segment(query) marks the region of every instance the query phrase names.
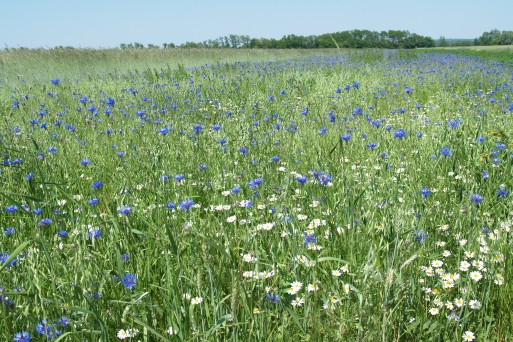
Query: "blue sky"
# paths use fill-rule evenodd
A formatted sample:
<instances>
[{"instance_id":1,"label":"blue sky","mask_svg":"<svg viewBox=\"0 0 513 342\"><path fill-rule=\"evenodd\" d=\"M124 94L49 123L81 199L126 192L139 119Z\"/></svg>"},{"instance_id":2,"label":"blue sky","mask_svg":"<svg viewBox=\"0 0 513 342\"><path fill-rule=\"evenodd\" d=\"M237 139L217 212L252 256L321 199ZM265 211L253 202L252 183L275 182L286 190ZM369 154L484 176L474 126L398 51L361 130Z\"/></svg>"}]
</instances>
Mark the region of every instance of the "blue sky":
<instances>
[{"instance_id":1,"label":"blue sky","mask_svg":"<svg viewBox=\"0 0 513 342\"><path fill-rule=\"evenodd\" d=\"M199 42L231 34L248 35L253 38L280 38L287 34L314 35L357 29L367 29L372 31L393 30L405 30L436 39L443 35L447 38L477 38L484 32L495 28L499 30L513 30L513 0L432 0L428 1L408 0L391 0L387 1L369 0L291 0L287 1L271 0L236 1L230 0L167 0L91 0L87 1L69 0L0 0L0 48L9 47L49 48L61 45L86 48L102 48L117 47L121 43L138 42L144 44L174 43L178 45L188 41Z\"/></svg>"}]
</instances>

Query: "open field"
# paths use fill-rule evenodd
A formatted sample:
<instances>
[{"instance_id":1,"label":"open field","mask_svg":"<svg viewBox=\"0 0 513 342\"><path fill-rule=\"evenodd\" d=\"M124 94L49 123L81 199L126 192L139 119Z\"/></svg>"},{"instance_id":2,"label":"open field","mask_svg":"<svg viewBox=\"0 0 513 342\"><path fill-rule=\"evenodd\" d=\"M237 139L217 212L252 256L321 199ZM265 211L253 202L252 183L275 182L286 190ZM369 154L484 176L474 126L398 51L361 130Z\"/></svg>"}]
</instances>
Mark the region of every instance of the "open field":
<instances>
[{"instance_id":1,"label":"open field","mask_svg":"<svg viewBox=\"0 0 513 342\"><path fill-rule=\"evenodd\" d=\"M509 341L513 340L511 248L513 168L513 68L501 62L448 52L382 51L270 51L131 51L129 56L115 50L102 52L84 51L13 51L0 51L3 90L0 94L0 184L0 341L26 340L103 341L123 339L135 341Z\"/></svg>"}]
</instances>

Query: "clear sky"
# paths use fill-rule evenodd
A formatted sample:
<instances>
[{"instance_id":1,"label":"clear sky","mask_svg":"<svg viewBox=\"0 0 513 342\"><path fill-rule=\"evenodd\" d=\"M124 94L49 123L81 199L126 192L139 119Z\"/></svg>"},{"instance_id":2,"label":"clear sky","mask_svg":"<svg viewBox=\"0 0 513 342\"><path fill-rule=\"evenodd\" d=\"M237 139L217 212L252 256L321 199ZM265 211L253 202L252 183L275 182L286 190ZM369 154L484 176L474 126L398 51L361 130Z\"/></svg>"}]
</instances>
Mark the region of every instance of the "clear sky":
<instances>
[{"instance_id":1,"label":"clear sky","mask_svg":"<svg viewBox=\"0 0 513 342\"><path fill-rule=\"evenodd\" d=\"M61 45L86 48L103 48L118 47L120 43L138 42L144 44L174 43L178 45L187 41L198 42L231 34L248 35L252 38L280 38L287 34L304 35L316 35L356 29L367 29L372 31L395 30L405 30L436 39L442 36L449 38L475 38L492 29L513 30L513 0L337 0L237 0L93 0L83 1L75 0L0 0L0 48L8 47L49 48Z\"/></svg>"}]
</instances>

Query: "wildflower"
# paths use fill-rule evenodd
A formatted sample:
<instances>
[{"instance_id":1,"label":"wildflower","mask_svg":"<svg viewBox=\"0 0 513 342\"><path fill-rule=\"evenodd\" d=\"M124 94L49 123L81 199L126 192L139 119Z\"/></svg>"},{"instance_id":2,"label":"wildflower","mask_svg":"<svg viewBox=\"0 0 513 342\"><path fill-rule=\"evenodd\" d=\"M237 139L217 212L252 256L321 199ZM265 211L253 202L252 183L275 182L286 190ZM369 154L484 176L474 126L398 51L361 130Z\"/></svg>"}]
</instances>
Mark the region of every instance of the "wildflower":
<instances>
[{"instance_id":1,"label":"wildflower","mask_svg":"<svg viewBox=\"0 0 513 342\"><path fill-rule=\"evenodd\" d=\"M198 305L202 303L203 302L203 298L198 296L199 297L195 297L191 299L191 304L194 305Z\"/></svg>"},{"instance_id":2,"label":"wildflower","mask_svg":"<svg viewBox=\"0 0 513 342\"><path fill-rule=\"evenodd\" d=\"M342 272L341 271L337 269L338 270L332 270L332 275L338 277L342 275Z\"/></svg>"},{"instance_id":3,"label":"wildflower","mask_svg":"<svg viewBox=\"0 0 513 342\"><path fill-rule=\"evenodd\" d=\"M443 261L439 260L436 260L432 261L431 265L436 268L439 268L443 266Z\"/></svg>"},{"instance_id":4,"label":"wildflower","mask_svg":"<svg viewBox=\"0 0 513 342\"><path fill-rule=\"evenodd\" d=\"M501 185L497 191L496 189L496 193L499 198L503 199L508 197L509 195L509 191L504 189L505 186L503 185Z\"/></svg>"},{"instance_id":5,"label":"wildflower","mask_svg":"<svg viewBox=\"0 0 513 342\"><path fill-rule=\"evenodd\" d=\"M424 187L423 187L420 192L423 197L424 201L431 193L431 192L428 188Z\"/></svg>"},{"instance_id":6,"label":"wildflower","mask_svg":"<svg viewBox=\"0 0 513 342\"><path fill-rule=\"evenodd\" d=\"M50 225L52 222L53 221L49 218L45 218L41 220L40 219L39 225L43 226L44 225Z\"/></svg>"},{"instance_id":7,"label":"wildflower","mask_svg":"<svg viewBox=\"0 0 513 342\"><path fill-rule=\"evenodd\" d=\"M462 307L465 303L463 299L464 298L457 298L454 300L454 304L459 308Z\"/></svg>"},{"instance_id":8,"label":"wildflower","mask_svg":"<svg viewBox=\"0 0 513 342\"><path fill-rule=\"evenodd\" d=\"M54 85L58 85L60 83L61 79L59 78L53 78L55 79L51 79L50 82Z\"/></svg>"},{"instance_id":9,"label":"wildflower","mask_svg":"<svg viewBox=\"0 0 513 342\"><path fill-rule=\"evenodd\" d=\"M226 221L229 223L232 223L236 221L237 219L238 218L234 215L229 217L228 217Z\"/></svg>"},{"instance_id":10,"label":"wildflower","mask_svg":"<svg viewBox=\"0 0 513 342\"><path fill-rule=\"evenodd\" d=\"M295 281L291 283L291 288L286 292L292 295L294 295L300 291L302 287L302 283L298 281Z\"/></svg>"},{"instance_id":11,"label":"wildflower","mask_svg":"<svg viewBox=\"0 0 513 342\"><path fill-rule=\"evenodd\" d=\"M120 339L124 339L129 338L129 334L124 329L120 329L117 334L117 337Z\"/></svg>"},{"instance_id":12,"label":"wildflower","mask_svg":"<svg viewBox=\"0 0 513 342\"><path fill-rule=\"evenodd\" d=\"M10 205L5 207L5 212L8 213L14 213L18 210L18 206L14 205Z\"/></svg>"},{"instance_id":13,"label":"wildflower","mask_svg":"<svg viewBox=\"0 0 513 342\"><path fill-rule=\"evenodd\" d=\"M453 155L452 154L448 146L445 146L440 149L440 154L445 157L449 157Z\"/></svg>"},{"instance_id":14,"label":"wildflower","mask_svg":"<svg viewBox=\"0 0 513 342\"><path fill-rule=\"evenodd\" d=\"M474 281L476 282L482 279L482 275L481 272L477 271L474 271L470 273L470 278Z\"/></svg>"},{"instance_id":15,"label":"wildflower","mask_svg":"<svg viewBox=\"0 0 513 342\"><path fill-rule=\"evenodd\" d=\"M179 205L180 209L187 211L195 204L193 200L190 198L188 198L188 199L180 201Z\"/></svg>"},{"instance_id":16,"label":"wildflower","mask_svg":"<svg viewBox=\"0 0 513 342\"><path fill-rule=\"evenodd\" d=\"M471 331L466 331L463 335L462 337L464 341L473 341L475 338L475 336L473 332Z\"/></svg>"},{"instance_id":17,"label":"wildflower","mask_svg":"<svg viewBox=\"0 0 513 342\"><path fill-rule=\"evenodd\" d=\"M346 134L342 134L340 138L343 142L344 141L348 142L350 140L351 136L349 134L345 133Z\"/></svg>"},{"instance_id":18,"label":"wildflower","mask_svg":"<svg viewBox=\"0 0 513 342\"><path fill-rule=\"evenodd\" d=\"M436 316L439 312L439 309L435 307L433 309L432 307L429 311L429 312L432 316Z\"/></svg>"},{"instance_id":19,"label":"wildflower","mask_svg":"<svg viewBox=\"0 0 513 342\"><path fill-rule=\"evenodd\" d=\"M295 299L291 301L291 305L294 307L299 307L303 305L304 303L304 299L299 297L296 297Z\"/></svg>"},{"instance_id":20,"label":"wildflower","mask_svg":"<svg viewBox=\"0 0 513 342\"><path fill-rule=\"evenodd\" d=\"M406 131L400 128L398 129L394 132L394 138L397 139L401 139L405 137L406 137L407 134Z\"/></svg>"},{"instance_id":21,"label":"wildflower","mask_svg":"<svg viewBox=\"0 0 513 342\"><path fill-rule=\"evenodd\" d=\"M311 244L316 244L317 241L314 233L310 234L308 232L304 232L303 236L304 238L304 243L307 247Z\"/></svg>"},{"instance_id":22,"label":"wildflower","mask_svg":"<svg viewBox=\"0 0 513 342\"><path fill-rule=\"evenodd\" d=\"M266 297L272 304L274 304L278 303L281 299L279 295L272 293L268 293L267 292Z\"/></svg>"},{"instance_id":23,"label":"wildflower","mask_svg":"<svg viewBox=\"0 0 513 342\"><path fill-rule=\"evenodd\" d=\"M95 198L92 198L88 200L88 204L91 206L95 206L97 205L99 201L98 198L94 197Z\"/></svg>"},{"instance_id":24,"label":"wildflower","mask_svg":"<svg viewBox=\"0 0 513 342\"><path fill-rule=\"evenodd\" d=\"M470 196L470 200L477 205L478 205L482 202L483 198L481 195L476 193L477 194L473 194Z\"/></svg>"},{"instance_id":25,"label":"wildflower","mask_svg":"<svg viewBox=\"0 0 513 342\"><path fill-rule=\"evenodd\" d=\"M92 185L93 189L100 189L103 185L102 181L99 180L95 181Z\"/></svg>"},{"instance_id":26,"label":"wildflower","mask_svg":"<svg viewBox=\"0 0 513 342\"><path fill-rule=\"evenodd\" d=\"M481 303L477 300L473 300L469 301L469 304L470 308L475 310L476 309L480 309L481 307Z\"/></svg>"},{"instance_id":27,"label":"wildflower","mask_svg":"<svg viewBox=\"0 0 513 342\"><path fill-rule=\"evenodd\" d=\"M125 215L129 215L131 213L132 209L132 207L124 205L124 206L121 207L118 211L119 214Z\"/></svg>"},{"instance_id":28,"label":"wildflower","mask_svg":"<svg viewBox=\"0 0 513 342\"><path fill-rule=\"evenodd\" d=\"M4 232L5 235L11 235L15 232L15 228L11 227L9 227L5 229Z\"/></svg>"},{"instance_id":29,"label":"wildflower","mask_svg":"<svg viewBox=\"0 0 513 342\"><path fill-rule=\"evenodd\" d=\"M176 331L171 327L169 327L166 332L168 333L166 334L172 335L176 333Z\"/></svg>"},{"instance_id":30,"label":"wildflower","mask_svg":"<svg viewBox=\"0 0 513 342\"><path fill-rule=\"evenodd\" d=\"M31 338L29 333L26 331L22 331L24 332L19 332L14 335L13 342L30 342Z\"/></svg>"},{"instance_id":31,"label":"wildflower","mask_svg":"<svg viewBox=\"0 0 513 342\"><path fill-rule=\"evenodd\" d=\"M90 163L90 159L88 158L84 158L80 160L80 164L83 166L88 166Z\"/></svg>"},{"instance_id":32,"label":"wildflower","mask_svg":"<svg viewBox=\"0 0 513 342\"><path fill-rule=\"evenodd\" d=\"M315 284L308 284L307 288L307 292L313 292L318 290L318 286Z\"/></svg>"},{"instance_id":33,"label":"wildflower","mask_svg":"<svg viewBox=\"0 0 513 342\"><path fill-rule=\"evenodd\" d=\"M121 282L121 284L127 288L127 289L131 290L135 287L137 278L135 274L127 273L122 277Z\"/></svg>"},{"instance_id":34,"label":"wildflower","mask_svg":"<svg viewBox=\"0 0 513 342\"><path fill-rule=\"evenodd\" d=\"M414 233L416 241L420 243L421 241L422 243L424 239L427 238L427 233L421 230L415 230L415 233Z\"/></svg>"}]
</instances>

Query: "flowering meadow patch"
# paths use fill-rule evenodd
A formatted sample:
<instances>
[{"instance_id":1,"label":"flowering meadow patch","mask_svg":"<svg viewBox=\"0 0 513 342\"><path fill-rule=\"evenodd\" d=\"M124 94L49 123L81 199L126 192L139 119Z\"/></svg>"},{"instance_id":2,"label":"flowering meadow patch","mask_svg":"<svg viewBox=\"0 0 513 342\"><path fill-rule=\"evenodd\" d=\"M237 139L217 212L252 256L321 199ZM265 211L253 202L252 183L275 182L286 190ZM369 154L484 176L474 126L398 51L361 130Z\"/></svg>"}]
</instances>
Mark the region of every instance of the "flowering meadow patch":
<instances>
[{"instance_id":1,"label":"flowering meadow patch","mask_svg":"<svg viewBox=\"0 0 513 342\"><path fill-rule=\"evenodd\" d=\"M462 55L389 52L310 57L254 63L242 62L134 72L118 77L105 75L77 78L66 75L52 75L40 82L20 82L0 103L0 180L0 340L15 341L66 338L81 340L285 340L441 340L468 341L513 339L511 309L511 257L513 137L513 66Z\"/></svg>"}]
</instances>

